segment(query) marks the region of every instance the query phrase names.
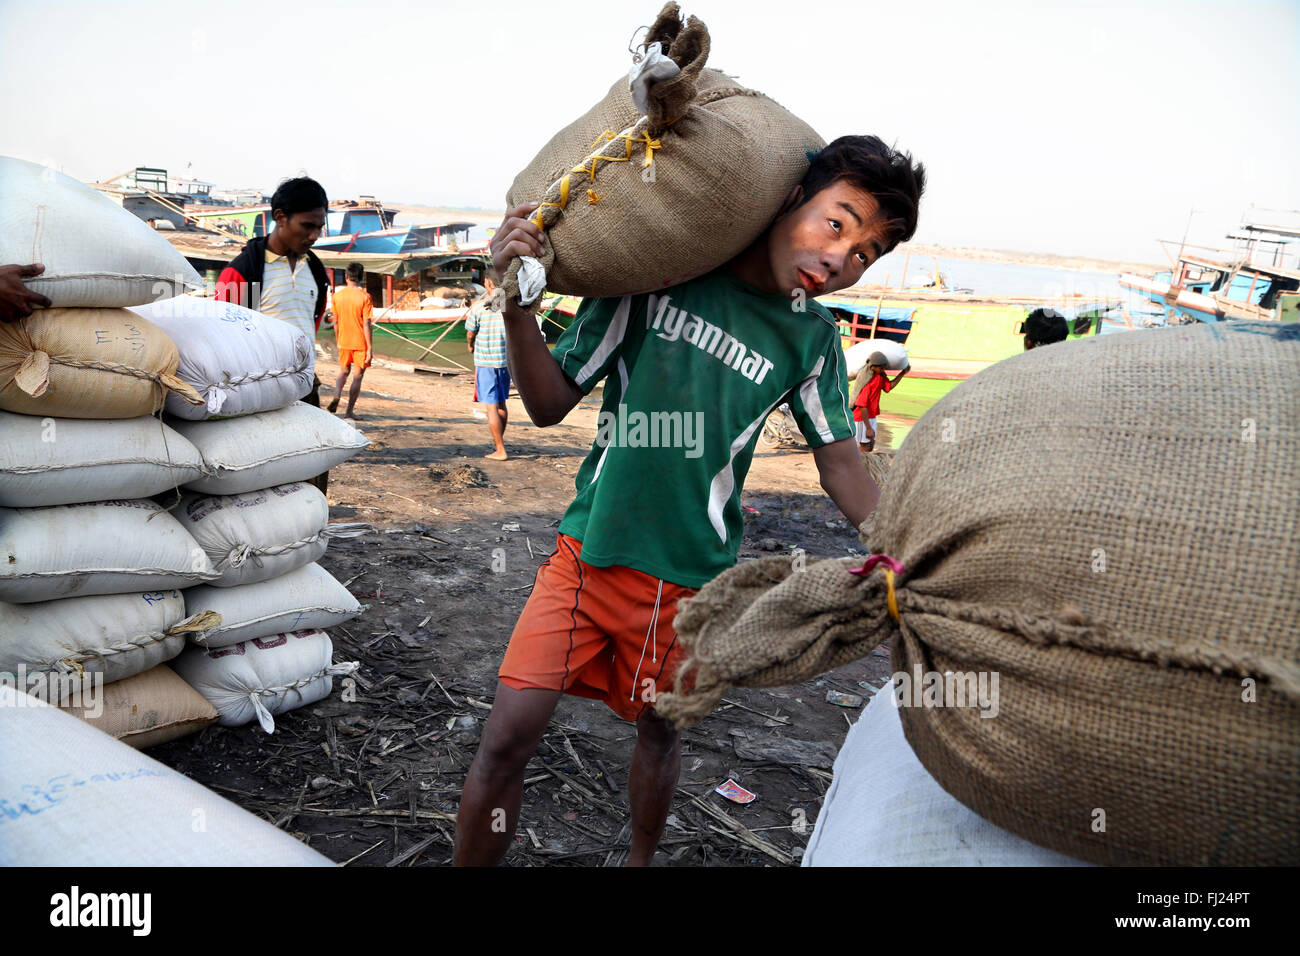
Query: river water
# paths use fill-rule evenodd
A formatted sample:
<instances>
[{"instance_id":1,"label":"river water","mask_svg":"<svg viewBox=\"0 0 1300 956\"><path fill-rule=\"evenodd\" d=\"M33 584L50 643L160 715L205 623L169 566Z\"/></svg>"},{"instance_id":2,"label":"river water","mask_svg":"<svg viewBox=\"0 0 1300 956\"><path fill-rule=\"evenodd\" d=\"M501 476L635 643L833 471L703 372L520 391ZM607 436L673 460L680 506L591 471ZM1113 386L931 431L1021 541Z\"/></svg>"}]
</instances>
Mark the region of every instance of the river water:
<instances>
[{"instance_id":1,"label":"river water","mask_svg":"<svg viewBox=\"0 0 1300 956\"><path fill-rule=\"evenodd\" d=\"M972 289L976 294L1045 297L1075 295L1121 303L1119 307L1138 320L1161 315L1147 299L1119 286L1117 273L1084 272L1033 266L938 257L938 268L951 286ZM882 448L898 448L913 423L958 382L904 378L895 391L882 396L881 415L885 425ZM449 367L472 367L472 360L464 343L445 340L437 346L438 356L425 354L420 360L425 364ZM897 286L906 258L895 251L875 263L864 278L867 282ZM378 331L375 336L376 353L403 361L414 361L427 343L415 346ZM908 264L906 284L921 285L929 281L936 265L933 257L913 255ZM1104 334L1124 330L1122 322L1103 324ZM332 351L333 332L322 332L318 339ZM473 386L469 376L465 377L467 397Z\"/></svg>"}]
</instances>

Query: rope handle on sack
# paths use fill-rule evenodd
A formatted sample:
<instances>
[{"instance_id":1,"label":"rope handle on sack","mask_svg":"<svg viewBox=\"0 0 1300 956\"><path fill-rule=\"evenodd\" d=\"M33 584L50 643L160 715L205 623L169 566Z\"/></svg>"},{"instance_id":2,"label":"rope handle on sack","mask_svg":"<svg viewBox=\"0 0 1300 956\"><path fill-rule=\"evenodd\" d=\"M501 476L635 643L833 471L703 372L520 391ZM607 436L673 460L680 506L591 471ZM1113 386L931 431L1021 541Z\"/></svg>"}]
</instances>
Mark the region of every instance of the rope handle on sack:
<instances>
[{"instance_id":1,"label":"rope handle on sack","mask_svg":"<svg viewBox=\"0 0 1300 956\"><path fill-rule=\"evenodd\" d=\"M220 568L224 565L231 569L238 569L251 560L257 568L264 567L260 556L278 556L314 543L327 536L323 530L306 537L280 545L273 545L259 548L245 543L236 546L214 563L214 567Z\"/></svg>"},{"instance_id":2,"label":"rope handle on sack","mask_svg":"<svg viewBox=\"0 0 1300 956\"><path fill-rule=\"evenodd\" d=\"M540 229L547 228L543 221L543 210L548 207L563 211L569 202L572 174L586 174L589 183L595 183L600 161L609 162L630 162L634 145L645 145L644 167L649 167L653 162L653 151L663 148L660 140L650 136L643 127L638 134L633 132L639 123L620 133L607 129L597 137L588 155L559 181L560 196L558 202L543 201L534 212L534 221ZM623 157L603 154L603 149L607 144L620 139L624 141L625 153ZM602 199L590 188L586 190L589 203L594 204Z\"/></svg>"},{"instance_id":3,"label":"rope handle on sack","mask_svg":"<svg viewBox=\"0 0 1300 956\"><path fill-rule=\"evenodd\" d=\"M287 698L289 692L295 692L301 701L303 687L322 677L347 676L360 668L360 662L352 661L329 664L319 672L289 683L273 687L256 689L249 692L248 696L260 726L268 735L275 732L274 716L262 701L260 697L283 695Z\"/></svg>"},{"instance_id":4,"label":"rope handle on sack","mask_svg":"<svg viewBox=\"0 0 1300 956\"><path fill-rule=\"evenodd\" d=\"M897 623L900 619L895 586L895 575L905 572L905 567L903 563L883 553L877 553L869 556L861 567L848 569L850 573L866 578L878 564L886 565L883 569L887 585L887 603L890 614Z\"/></svg>"},{"instance_id":5,"label":"rope handle on sack","mask_svg":"<svg viewBox=\"0 0 1300 956\"><path fill-rule=\"evenodd\" d=\"M161 372L151 372L114 362L94 361L84 361L73 359L51 359L51 363L75 369L110 372L150 381L165 392L171 392L190 405L202 405L204 401L190 384L169 373Z\"/></svg>"},{"instance_id":6,"label":"rope handle on sack","mask_svg":"<svg viewBox=\"0 0 1300 956\"><path fill-rule=\"evenodd\" d=\"M246 543L236 546L214 563L214 567L221 568L223 564L232 569L237 569L250 560L259 568L263 567L261 556L278 556L314 543L323 538L348 538L355 537L374 531L373 526L366 522L331 523L325 528L306 537L280 545L272 545L258 548Z\"/></svg>"},{"instance_id":7,"label":"rope handle on sack","mask_svg":"<svg viewBox=\"0 0 1300 956\"><path fill-rule=\"evenodd\" d=\"M46 665L62 673L74 670L83 677L86 671L81 662L92 660L105 660L112 656L135 652L154 644L161 643L174 636L203 634L217 627L221 621L221 615L211 610L199 612L184 619L164 631L146 633L105 646L81 649Z\"/></svg>"}]
</instances>

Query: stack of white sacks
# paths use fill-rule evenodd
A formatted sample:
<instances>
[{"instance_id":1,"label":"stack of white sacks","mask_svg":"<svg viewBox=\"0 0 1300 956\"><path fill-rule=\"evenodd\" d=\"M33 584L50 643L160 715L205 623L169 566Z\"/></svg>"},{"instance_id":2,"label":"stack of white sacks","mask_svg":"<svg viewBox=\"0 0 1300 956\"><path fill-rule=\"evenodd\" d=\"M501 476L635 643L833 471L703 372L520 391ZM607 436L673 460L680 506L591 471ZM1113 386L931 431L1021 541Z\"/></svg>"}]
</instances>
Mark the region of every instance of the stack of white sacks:
<instances>
[{"instance_id":1,"label":"stack of white sacks","mask_svg":"<svg viewBox=\"0 0 1300 956\"><path fill-rule=\"evenodd\" d=\"M180 294L202 286L198 275L168 243L137 218L77 181L32 164L0 157L0 262L43 261L45 273L27 284L51 298L54 307L0 328L0 675L23 675L35 696L58 694L71 711L127 742L144 747L217 721L232 726L257 717L269 733L274 715L328 695L333 676L356 667L333 664L329 638L321 629L360 614L361 606L316 562L332 534L357 532L328 526L328 503L306 480L352 456L368 441L335 416L297 401L311 386L314 358L311 340L288 324L239 307ZM91 715L68 692L97 680L110 685L104 714ZM199 692L202 700L166 669L165 660ZM170 425L153 416L165 407Z\"/></svg>"},{"instance_id":2,"label":"stack of white sacks","mask_svg":"<svg viewBox=\"0 0 1300 956\"><path fill-rule=\"evenodd\" d=\"M288 324L241 307L182 296L133 310L169 333L180 352L179 376L194 385L205 402L194 406L169 396L166 407L176 432L198 449L206 474L186 482L175 516L217 571L215 579L184 591L187 613L217 612L222 622L208 631L190 634L190 644L172 664L177 673L214 705L224 726L238 726L256 719L267 733L274 732L274 715L321 700L332 691L333 677L356 670L356 663L332 664L332 643L323 629L361 614L361 605L316 561L325 553L329 537L361 533L361 526L330 525L327 497L307 481L357 453L369 443L357 430L328 412L296 400L311 389L314 358L311 339Z\"/></svg>"}]
</instances>

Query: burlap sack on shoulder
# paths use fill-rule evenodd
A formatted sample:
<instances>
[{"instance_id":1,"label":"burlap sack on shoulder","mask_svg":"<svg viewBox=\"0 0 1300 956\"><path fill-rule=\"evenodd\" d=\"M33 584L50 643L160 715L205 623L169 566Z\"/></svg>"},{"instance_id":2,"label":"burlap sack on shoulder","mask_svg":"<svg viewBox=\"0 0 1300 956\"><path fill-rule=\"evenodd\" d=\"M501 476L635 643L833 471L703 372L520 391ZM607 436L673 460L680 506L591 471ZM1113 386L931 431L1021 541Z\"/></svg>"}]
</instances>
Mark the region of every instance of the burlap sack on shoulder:
<instances>
[{"instance_id":1,"label":"burlap sack on shoulder","mask_svg":"<svg viewBox=\"0 0 1300 956\"><path fill-rule=\"evenodd\" d=\"M884 561L864 576L850 573L863 559L825 560L793 573L788 558L768 558L729 570L683 605L675 621L690 656L674 695L660 695L657 710L687 724L709 713L729 684L759 687L793 684L863 656L890 639L906 735L921 761L945 789L985 818L1042 846L1097 863L1156 865L1300 864L1300 487L1300 326L1239 322L1133 332L1051 345L998 363L951 391L913 428L890 468L879 506L862 530L867 549L902 563L894 581L892 614ZM964 675L985 675L990 699L955 700ZM930 675L939 675L934 700L921 692Z\"/></svg>"},{"instance_id":2,"label":"burlap sack on shoulder","mask_svg":"<svg viewBox=\"0 0 1300 956\"><path fill-rule=\"evenodd\" d=\"M620 77L596 106L554 136L515 179L507 195L508 209L532 200L544 203L534 216L546 231L544 265L549 291L580 296L614 296L664 288L712 270L737 255L763 232L808 169L810 158L826 144L814 130L772 100L719 71L703 68L709 54L709 35L703 23L692 17L682 24L676 3L669 3L651 28L641 49L658 41L682 73L651 88L650 113L641 115L631 99L627 77ZM517 259L504 277L503 290L513 300L519 295Z\"/></svg>"}]
</instances>

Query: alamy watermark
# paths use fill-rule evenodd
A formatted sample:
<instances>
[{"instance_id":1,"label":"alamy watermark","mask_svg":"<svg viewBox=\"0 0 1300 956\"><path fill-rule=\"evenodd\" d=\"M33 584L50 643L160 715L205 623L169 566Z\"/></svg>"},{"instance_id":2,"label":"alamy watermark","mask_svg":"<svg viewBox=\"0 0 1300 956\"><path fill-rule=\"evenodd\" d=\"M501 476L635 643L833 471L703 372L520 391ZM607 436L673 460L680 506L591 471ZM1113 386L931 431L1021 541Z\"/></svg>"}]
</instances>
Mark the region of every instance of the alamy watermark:
<instances>
[{"instance_id":1,"label":"alamy watermark","mask_svg":"<svg viewBox=\"0 0 1300 956\"><path fill-rule=\"evenodd\" d=\"M933 671L921 672L918 666L913 673L901 671L892 674L891 681L900 706L933 708L956 707L973 707L979 709L981 718L995 718L999 711L999 672L980 671L976 672Z\"/></svg>"},{"instance_id":2,"label":"alamy watermark","mask_svg":"<svg viewBox=\"0 0 1300 956\"><path fill-rule=\"evenodd\" d=\"M0 687L12 687L17 691L14 706L38 706L30 701L29 696L53 705L84 709L85 719L96 719L104 714L104 675L100 673L58 673L43 671L28 673L25 663L19 662L16 671L0 671Z\"/></svg>"},{"instance_id":3,"label":"alamy watermark","mask_svg":"<svg viewBox=\"0 0 1300 956\"><path fill-rule=\"evenodd\" d=\"M595 446L602 447L652 448L683 448L687 459L699 458L703 452L704 413L700 411L691 412L673 411L628 411L627 406L620 403L615 413L604 409L598 414Z\"/></svg>"}]
</instances>

